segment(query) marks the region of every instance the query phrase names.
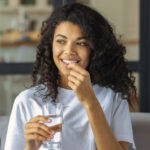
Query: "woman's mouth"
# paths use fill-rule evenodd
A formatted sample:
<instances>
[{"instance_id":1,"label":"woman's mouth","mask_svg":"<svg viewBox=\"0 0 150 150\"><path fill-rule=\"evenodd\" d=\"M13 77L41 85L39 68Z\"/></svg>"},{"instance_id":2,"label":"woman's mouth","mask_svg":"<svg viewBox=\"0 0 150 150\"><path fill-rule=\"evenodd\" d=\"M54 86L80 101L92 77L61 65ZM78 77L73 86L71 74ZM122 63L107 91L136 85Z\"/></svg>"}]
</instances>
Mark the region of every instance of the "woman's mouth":
<instances>
[{"instance_id":1,"label":"woman's mouth","mask_svg":"<svg viewBox=\"0 0 150 150\"><path fill-rule=\"evenodd\" d=\"M66 67L67 66L70 64L77 63L79 63L79 60L73 60L61 59L61 63L62 61Z\"/></svg>"}]
</instances>

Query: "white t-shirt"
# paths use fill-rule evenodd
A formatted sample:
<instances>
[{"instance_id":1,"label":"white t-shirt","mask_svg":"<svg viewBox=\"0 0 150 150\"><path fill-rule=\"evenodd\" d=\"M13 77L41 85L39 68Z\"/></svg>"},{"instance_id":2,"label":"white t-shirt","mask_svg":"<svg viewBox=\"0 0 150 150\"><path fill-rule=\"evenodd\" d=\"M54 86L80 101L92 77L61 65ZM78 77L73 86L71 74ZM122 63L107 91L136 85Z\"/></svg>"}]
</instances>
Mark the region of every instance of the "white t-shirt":
<instances>
[{"instance_id":1,"label":"white t-shirt","mask_svg":"<svg viewBox=\"0 0 150 150\"><path fill-rule=\"evenodd\" d=\"M62 131L62 150L96 150L96 147L92 130L89 120L84 107L77 98L73 90L70 90L62 88L58 88L59 92L57 100L62 103L65 107L63 116L64 120ZM42 115L42 98L39 94L45 91L35 93L36 91L36 87L33 87L24 91L19 94L15 100L12 110L9 122L8 129L5 146L5 150L23 150L25 146L24 133L25 124L32 118L38 115ZM93 88L96 96L104 112L109 125L114 135L118 141L126 141L130 143L129 150L135 150L135 146L134 142L133 137L131 122L129 111L128 104L126 100L122 100L121 95L118 93L113 92L110 88L106 88L98 86L99 85L94 85ZM40 150L44 150L45 149L41 146Z\"/></svg>"}]
</instances>

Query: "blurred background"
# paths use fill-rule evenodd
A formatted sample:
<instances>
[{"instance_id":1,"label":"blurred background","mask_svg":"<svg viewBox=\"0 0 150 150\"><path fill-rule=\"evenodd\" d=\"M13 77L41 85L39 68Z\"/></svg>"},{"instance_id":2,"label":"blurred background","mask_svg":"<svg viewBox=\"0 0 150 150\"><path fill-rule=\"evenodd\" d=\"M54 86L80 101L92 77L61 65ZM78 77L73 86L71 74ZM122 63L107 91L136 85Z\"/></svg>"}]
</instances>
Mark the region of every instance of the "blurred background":
<instances>
[{"instance_id":1,"label":"blurred background","mask_svg":"<svg viewBox=\"0 0 150 150\"><path fill-rule=\"evenodd\" d=\"M51 13L54 9L64 4L68 3L77 2L82 3L95 9L105 16L108 20L112 26L117 37L121 39L122 43L126 46L127 50L126 56L125 56L128 61L129 67L134 73L136 80L135 84L137 88L138 93L139 103L135 103L135 109L130 111L135 111L150 112L150 104L149 85L150 72L148 68L150 64L149 58L150 54L148 51L149 46L148 39L150 33L146 32L148 29L148 21L150 17L147 12L149 4L148 0L127 0L61 0L0 0L0 115L9 115L15 98L20 92L28 87L32 84L30 74L32 70L33 63L35 59L36 49L39 39L39 33L42 21L46 19Z\"/></svg>"}]
</instances>

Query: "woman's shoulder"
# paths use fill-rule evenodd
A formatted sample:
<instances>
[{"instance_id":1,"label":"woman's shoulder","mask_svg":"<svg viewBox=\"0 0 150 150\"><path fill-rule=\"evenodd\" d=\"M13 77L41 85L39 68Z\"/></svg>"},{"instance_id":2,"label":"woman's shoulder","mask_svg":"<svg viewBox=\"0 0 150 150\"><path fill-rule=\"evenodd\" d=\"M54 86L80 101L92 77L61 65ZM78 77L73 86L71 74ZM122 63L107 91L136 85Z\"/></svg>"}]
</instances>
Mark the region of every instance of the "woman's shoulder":
<instances>
[{"instance_id":1,"label":"woman's shoulder","mask_svg":"<svg viewBox=\"0 0 150 150\"><path fill-rule=\"evenodd\" d=\"M101 86L97 84L96 83L93 87L96 95L101 98L105 99L106 101L106 99L113 102L118 103L120 103L123 99L122 94L119 92L114 91L112 88L104 86Z\"/></svg>"},{"instance_id":2,"label":"woman's shoulder","mask_svg":"<svg viewBox=\"0 0 150 150\"><path fill-rule=\"evenodd\" d=\"M42 92L43 94L45 90L45 86L43 85L38 85L33 87L32 87L24 90L20 92L17 96L15 100L15 103L27 103L29 101L35 99L33 100L38 100L36 99L41 98Z\"/></svg>"},{"instance_id":3,"label":"woman's shoulder","mask_svg":"<svg viewBox=\"0 0 150 150\"><path fill-rule=\"evenodd\" d=\"M124 109L128 110L128 103L127 99L123 98L121 93L119 92L117 92L112 89L108 87L103 87L98 85L97 84L94 88L96 96L104 111L104 112L106 111L107 112L111 107L112 112L111 110L112 116L113 116L118 109L121 110L119 109Z\"/></svg>"},{"instance_id":4,"label":"woman's shoulder","mask_svg":"<svg viewBox=\"0 0 150 150\"><path fill-rule=\"evenodd\" d=\"M104 86L98 85L100 84L97 84L93 85L94 92L95 91L98 95L100 93L106 95L112 95L110 96L114 95L118 95L119 93L114 91L112 88Z\"/></svg>"}]
</instances>

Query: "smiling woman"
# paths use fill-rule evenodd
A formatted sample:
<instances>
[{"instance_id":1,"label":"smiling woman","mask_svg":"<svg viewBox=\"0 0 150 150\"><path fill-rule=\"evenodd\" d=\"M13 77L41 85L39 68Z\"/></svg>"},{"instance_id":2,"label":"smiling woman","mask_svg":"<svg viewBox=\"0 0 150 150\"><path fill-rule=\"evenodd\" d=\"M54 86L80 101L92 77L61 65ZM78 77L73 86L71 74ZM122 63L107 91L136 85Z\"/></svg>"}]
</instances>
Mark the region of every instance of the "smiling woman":
<instances>
[{"instance_id":1,"label":"smiling woman","mask_svg":"<svg viewBox=\"0 0 150 150\"><path fill-rule=\"evenodd\" d=\"M59 74L61 78L61 81L67 81L68 76L70 72L70 70L68 67L69 64L76 63L82 67L82 68L86 68L88 66L90 54L90 48L88 45L88 43L84 36L80 26L77 25L66 21L67 22L63 22L58 25L55 31L53 43L53 59L59 71ZM71 87L69 87L67 82L63 82L60 86L67 89L71 89Z\"/></svg>"},{"instance_id":2,"label":"smiling woman","mask_svg":"<svg viewBox=\"0 0 150 150\"><path fill-rule=\"evenodd\" d=\"M35 62L32 75L33 79L33 83L32 87L20 93L17 97L14 104L10 118L6 141L5 150L39 150L37 149L44 150L42 142L47 140L51 140L57 131L40 122L52 122L46 117L42 116L42 108L43 102L48 101L61 103L68 108L64 110L64 114L63 116L64 122L62 130L62 150L131 150L136 150L135 146L132 131L131 121L129 112L128 103L132 105L132 97L136 98L136 90L134 84L134 78L127 67L127 63L124 58L126 50L125 48L116 38L111 27L105 18L94 10L81 4L76 3L74 4L67 5L55 10L47 20L43 22L41 33L41 39L37 51L36 61ZM16 137L15 141L12 137Z\"/></svg>"}]
</instances>

